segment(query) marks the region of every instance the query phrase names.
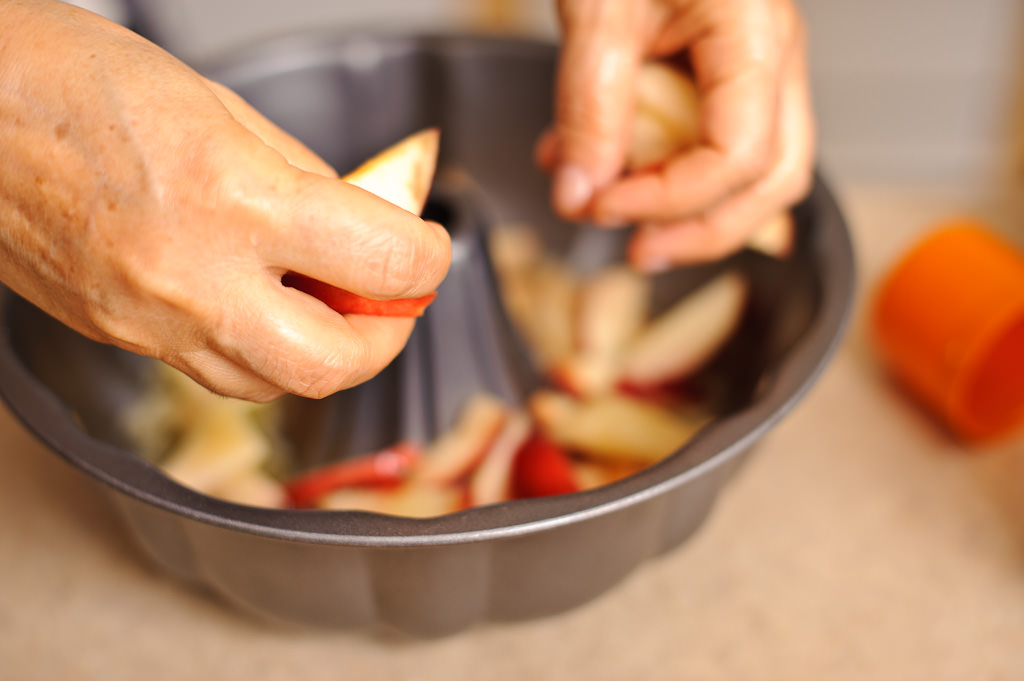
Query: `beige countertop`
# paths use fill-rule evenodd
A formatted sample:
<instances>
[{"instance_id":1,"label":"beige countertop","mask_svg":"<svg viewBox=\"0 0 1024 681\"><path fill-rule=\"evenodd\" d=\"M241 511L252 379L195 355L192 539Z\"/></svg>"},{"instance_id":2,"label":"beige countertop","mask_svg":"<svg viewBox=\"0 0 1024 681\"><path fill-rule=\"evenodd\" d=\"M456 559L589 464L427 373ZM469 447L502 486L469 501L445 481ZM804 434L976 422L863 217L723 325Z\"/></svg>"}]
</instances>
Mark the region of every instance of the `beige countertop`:
<instances>
[{"instance_id":1,"label":"beige countertop","mask_svg":"<svg viewBox=\"0 0 1024 681\"><path fill-rule=\"evenodd\" d=\"M379 639L356 633L282 631L248 620L207 596L163 577L142 559L100 494L77 472L37 444L4 410L0 410L0 679L6 681L247 679L430 681L660 679L767 681L897 679L903 681L1024 680L1024 437L977 452L958 447L880 374L864 338L862 296L847 338L830 368L802 404L774 430L723 495L705 527L688 544L641 568L612 592L577 610L541 621L483 626L444 640L412 642ZM861 255L861 289L869 289L880 271L934 220L956 212L976 212L1024 236L1023 212L1012 201L948 191L853 187L840 192Z\"/></svg>"}]
</instances>

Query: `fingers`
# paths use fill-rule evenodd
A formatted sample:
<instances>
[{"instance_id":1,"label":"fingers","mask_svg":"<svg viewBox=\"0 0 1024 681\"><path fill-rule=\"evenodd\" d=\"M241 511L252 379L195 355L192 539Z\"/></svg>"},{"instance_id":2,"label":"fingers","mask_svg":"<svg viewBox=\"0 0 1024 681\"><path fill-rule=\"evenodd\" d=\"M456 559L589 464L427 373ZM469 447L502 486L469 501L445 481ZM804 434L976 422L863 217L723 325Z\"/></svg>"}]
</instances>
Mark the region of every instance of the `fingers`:
<instances>
[{"instance_id":1,"label":"fingers","mask_svg":"<svg viewBox=\"0 0 1024 681\"><path fill-rule=\"evenodd\" d=\"M297 272L364 296L380 299L421 296L436 290L446 273L451 257L448 233L439 225L428 222L360 188L286 162L279 150L289 138L273 137L275 148L263 141L277 128L261 128L262 137L247 127L237 126L220 131L211 161L200 166L213 169L215 209L175 230L183 240L187 233L197 244L179 243L161 262L179 263L180 249L200 247L187 262L174 266L171 283L162 289L172 291L170 310L190 332L162 334L195 339L183 344L147 334L143 349L177 367L218 393L263 402L286 392L316 399L364 382L380 372L401 351L414 325L411 319L340 315L315 298L281 284L285 272ZM178 291L182 268L192 272L184 284L188 295Z\"/></svg>"},{"instance_id":2,"label":"fingers","mask_svg":"<svg viewBox=\"0 0 1024 681\"><path fill-rule=\"evenodd\" d=\"M198 339L185 348L175 348L161 357L221 394L263 401L286 392L316 399L367 381L381 371L402 349L414 325L413 319L341 315L316 298L281 283L285 272L296 272L357 294L378 299L414 297L433 292L444 279L452 254L446 230L351 184L287 163L278 150L289 142L272 127L260 127L260 135L240 126L218 135L214 156L216 209L207 228L190 227L198 235L207 234L204 249L188 266L196 271L186 303L175 297L193 326L190 336ZM167 351L166 338L152 344ZM223 158L245 160L225 164Z\"/></svg>"},{"instance_id":3,"label":"fingers","mask_svg":"<svg viewBox=\"0 0 1024 681\"><path fill-rule=\"evenodd\" d=\"M569 219L585 218L602 225L640 224L631 246L629 259L645 269L660 270L672 265L717 259L743 246L756 227L803 196L810 187L814 137L804 58L804 37L799 15L789 0L678 0L671 2L604 3L597 0L563 0L560 4L566 40L560 65L555 126L541 137L535 149L536 164L554 174L553 201L556 210ZM701 99L699 143L653 169L622 175L622 156L634 93L622 83L624 73L632 77L640 57L666 58L684 52L692 68ZM583 168L598 168L597 176L579 172Z\"/></svg>"},{"instance_id":4,"label":"fingers","mask_svg":"<svg viewBox=\"0 0 1024 681\"><path fill-rule=\"evenodd\" d=\"M240 126L235 135L238 158L227 161L237 166L224 176L221 191L234 205L247 207L253 217L240 226L268 267L281 275L290 270L367 297L383 299L418 296L433 292L444 277L450 261L450 241L446 231L366 191L338 179L335 172L313 152L258 113L232 91L211 81L205 81ZM282 167L282 158L292 167ZM222 135L218 143L228 144Z\"/></svg>"},{"instance_id":5,"label":"fingers","mask_svg":"<svg viewBox=\"0 0 1024 681\"><path fill-rule=\"evenodd\" d=\"M595 191L614 179L620 173L628 140L632 106L634 76L638 68L642 46L646 2L622 2L618 0L565 0L559 4L564 36L558 71L554 133L557 139L557 152L550 141L545 151L547 164L552 166L552 156L558 155L554 172L552 198L555 209L565 218L576 219L583 216Z\"/></svg>"},{"instance_id":6,"label":"fingers","mask_svg":"<svg viewBox=\"0 0 1024 681\"><path fill-rule=\"evenodd\" d=\"M264 277L257 283L250 279L221 292L221 306L216 323L207 326L207 335L202 346L164 359L219 393L257 401L266 401L285 393L320 398L369 380L387 366L405 345L414 323L411 319L371 317L360 315L339 315L318 301L296 290L285 287L270 277Z\"/></svg>"},{"instance_id":7,"label":"fingers","mask_svg":"<svg viewBox=\"0 0 1024 681\"><path fill-rule=\"evenodd\" d=\"M765 175L771 168L776 154L781 70L786 47L768 2L721 2L701 4L706 10L687 15L694 38L688 48L701 100L701 134L698 146L678 155L658 170L631 175L604 190L595 198L592 210L596 221L613 223L674 220L694 215L744 189Z\"/></svg>"},{"instance_id":8,"label":"fingers","mask_svg":"<svg viewBox=\"0 0 1024 681\"><path fill-rule=\"evenodd\" d=\"M786 58L780 96L778 139L779 154L765 176L702 214L673 221L650 221L643 224L630 242L629 259L640 268L656 271L674 265L714 260L737 250L747 242L752 231L769 219L775 212L785 209L805 196L811 185L814 147L814 125L807 81L806 60L802 28L797 24Z\"/></svg>"},{"instance_id":9,"label":"fingers","mask_svg":"<svg viewBox=\"0 0 1024 681\"><path fill-rule=\"evenodd\" d=\"M258 314L241 316L241 326L235 328L225 349L235 361L287 392L314 398L322 397L369 380L391 362L400 352L413 328L412 319L370 317L359 315L342 316L305 294L268 281L263 296L266 303Z\"/></svg>"},{"instance_id":10,"label":"fingers","mask_svg":"<svg viewBox=\"0 0 1024 681\"><path fill-rule=\"evenodd\" d=\"M301 174L294 178L289 188L273 207L269 236L262 246L261 257L281 274L292 271L366 297L381 299L418 297L435 291L447 272L451 257L450 236L441 225L426 221L368 192L339 180L328 179L312 174Z\"/></svg>"},{"instance_id":11,"label":"fingers","mask_svg":"<svg viewBox=\"0 0 1024 681\"><path fill-rule=\"evenodd\" d=\"M400 353L413 328L414 319L339 314L317 299L280 282L284 272L296 272L366 297L381 299L415 297L434 292L446 274L451 258L450 238L442 226L422 219L365 191L339 180L293 169L271 201L264 194L251 209L262 212L263 229L253 231L258 242L254 255L264 266L256 274L229 285L221 300L238 301L226 307L210 327L207 347L240 369L217 376L218 362L209 360L195 371L208 377L219 390L260 400L282 391L316 399L370 380Z\"/></svg>"},{"instance_id":12,"label":"fingers","mask_svg":"<svg viewBox=\"0 0 1024 681\"><path fill-rule=\"evenodd\" d=\"M194 380L222 395L258 402L268 402L285 394L285 390L264 380L249 369L230 360L223 355L206 348L167 358L168 363L190 376Z\"/></svg>"}]
</instances>

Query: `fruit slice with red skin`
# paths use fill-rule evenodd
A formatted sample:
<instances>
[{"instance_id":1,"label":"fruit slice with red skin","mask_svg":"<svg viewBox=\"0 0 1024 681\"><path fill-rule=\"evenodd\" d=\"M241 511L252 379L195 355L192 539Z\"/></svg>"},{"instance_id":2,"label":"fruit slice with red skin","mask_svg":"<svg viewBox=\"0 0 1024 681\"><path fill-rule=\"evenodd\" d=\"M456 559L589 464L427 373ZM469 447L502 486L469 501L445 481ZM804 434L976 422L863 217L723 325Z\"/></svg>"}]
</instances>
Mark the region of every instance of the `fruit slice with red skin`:
<instances>
[{"instance_id":1,"label":"fruit slice with red skin","mask_svg":"<svg viewBox=\"0 0 1024 681\"><path fill-rule=\"evenodd\" d=\"M318 507L323 509L342 510L360 510L398 516L422 518L439 516L461 510L463 506L463 492L459 487L433 485L416 481L409 481L396 486L360 487L346 487L327 494L321 498Z\"/></svg>"},{"instance_id":2,"label":"fruit slice with red skin","mask_svg":"<svg viewBox=\"0 0 1024 681\"><path fill-rule=\"evenodd\" d=\"M368 191L408 211L420 215L426 203L436 166L439 142L439 130L431 128L411 135L373 157L341 179ZM416 298L381 300L367 298L297 273L288 273L281 279L284 285L295 288L319 299L340 314L359 314L395 317L419 317L434 299L437 294L430 294Z\"/></svg>"},{"instance_id":3,"label":"fruit slice with red skin","mask_svg":"<svg viewBox=\"0 0 1024 681\"><path fill-rule=\"evenodd\" d=\"M535 430L520 448L514 460L512 472L512 489L514 498L528 498L572 493L579 490L571 460L566 451L539 432Z\"/></svg>"},{"instance_id":4,"label":"fruit slice with red skin","mask_svg":"<svg viewBox=\"0 0 1024 681\"><path fill-rule=\"evenodd\" d=\"M584 281L579 290L574 319L575 352L553 367L549 374L554 384L577 396L584 396L608 391L614 388L619 376L622 351L638 333L648 319L652 284L650 278L624 265L613 265L601 269Z\"/></svg>"},{"instance_id":5,"label":"fruit slice with red skin","mask_svg":"<svg viewBox=\"0 0 1024 681\"><path fill-rule=\"evenodd\" d=\"M621 382L636 388L677 382L693 374L712 358L731 337L741 320L746 306L748 287L745 277L735 271L726 271L678 301L674 306L654 319L627 349L622 360Z\"/></svg>"},{"instance_id":6,"label":"fruit slice with red skin","mask_svg":"<svg viewBox=\"0 0 1024 681\"><path fill-rule=\"evenodd\" d=\"M685 382L660 384L639 386L623 381L616 386L616 392L626 397L646 402L667 409L681 411L692 410L706 401L690 383Z\"/></svg>"},{"instance_id":7,"label":"fruit slice with red skin","mask_svg":"<svg viewBox=\"0 0 1024 681\"><path fill-rule=\"evenodd\" d=\"M566 264L546 255L517 276L502 279L503 297L512 320L522 335L534 359L542 368L550 369L570 355L574 349L573 312L576 306L579 289L579 278Z\"/></svg>"},{"instance_id":8,"label":"fruit slice with red skin","mask_svg":"<svg viewBox=\"0 0 1024 681\"><path fill-rule=\"evenodd\" d=\"M389 317L420 317L436 297L436 293L414 298L383 300L367 298L302 275L288 272L281 280L284 285L295 288L316 298L340 314L360 314Z\"/></svg>"},{"instance_id":9,"label":"fruit slice with red skin","mask_svg":"<svg viewBox=\"0 0 1024 681\"><path fill-rule=\"evenodd\" d=\"M510 409L493 395L481 393L471 397L462 408L454 425L431 442L426 451L422 461L412 473L415 480L436 484L450 484L466 478L469 474L485 457L503 428Z\"/></svg>"},{"instance_id":10,"label":"fruit slice with red skin","mask_svg":"<svg viewBox=\"0 0 1024 681\"><path fill-rule=\"evenodd\" d=\"M469 480L467 490L467 506L479 506L507 501L512 498L512 467L517 454L532 431L532 424L528 414L522 411L513 411L508 416L504 426L484 459L473 472Z\"/></svg>"},{"instance_id":11,"label":"fruit slice with red skin","mask_svg":"<svg viewBox=\"0 0 1024 681\"><path fill-rule=\"evenodd\" d=\"M323 496L337 489L346 487L396 484L404 480L412 468L422 458L422 447L410 442L400 442L394 446L369 454L332 463L309 471L291 479L285 485L289 500L294 507L301 508L315 507Z\"/></svg>"},{"instance_id":12,"label":"fruit slice with red skin","mask_svg":"<svg viewBox=\"0 0 1024 681\"><path fill-rule=\"evenodd\" d=\"M543 432L560 446L579 455L595 460L640 464L650 464L659 461L684 445L707 420L703 414L687 414L664 408L649 402L629 398L620 394L612 393L585 400L577 400L567 395L551 391L538 391L531 396L530 409Z\"/></svg>"}]
</instances>

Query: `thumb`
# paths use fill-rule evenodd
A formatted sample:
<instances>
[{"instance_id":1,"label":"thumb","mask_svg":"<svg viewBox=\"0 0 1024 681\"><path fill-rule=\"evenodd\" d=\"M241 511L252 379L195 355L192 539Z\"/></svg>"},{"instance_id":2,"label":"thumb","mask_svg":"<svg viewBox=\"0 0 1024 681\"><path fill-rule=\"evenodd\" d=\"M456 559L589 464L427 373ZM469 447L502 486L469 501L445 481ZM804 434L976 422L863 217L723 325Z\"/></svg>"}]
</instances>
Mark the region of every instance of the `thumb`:
<instances>
[{"instance_id":1,"label":"thumb","mask_svg":"<svg viewBox=\"0 0 1024 681\"><path fill-rule=\"evenodd\" d=\"M639 66L642 50L644 2L616 0L562 0L559 5L563 34L563 44L559 61L556 91L554 132L558 146L552 193L554 208L565 218L578 219L585 213L593 193L617 177L621 171L629 138L634 96L634 78Z\"/></svg>"}]
</instances>

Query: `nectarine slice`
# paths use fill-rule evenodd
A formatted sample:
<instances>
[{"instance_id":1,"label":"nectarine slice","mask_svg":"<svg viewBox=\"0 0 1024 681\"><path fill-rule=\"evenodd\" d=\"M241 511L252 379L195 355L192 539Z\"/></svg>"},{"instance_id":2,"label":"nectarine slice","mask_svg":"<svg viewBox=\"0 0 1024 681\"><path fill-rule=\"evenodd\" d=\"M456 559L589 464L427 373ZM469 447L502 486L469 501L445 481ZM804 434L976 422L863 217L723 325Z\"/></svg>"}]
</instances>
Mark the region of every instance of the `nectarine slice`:
<instances>
[{"instance_id":1,"label":"nectarine slice","mask_svg":"<svg viewBox=\"0 0 1024 681\"><path fill-rule=\"evenodd\" d=\"M436 166L440 133L435 129L427 129L406 138L373 157L342 178L342 180L366 190L412 213L420 214L426 204ZM409 299L377 300L364 297L297 273L287 273L282 280L283 284L297 289L319 299L340 314L360 314L399 317L419 317L435 298L435 294Z\"/></svg>"},{"instance_id":2,"label":"nectarine slice","mask_svg":"<svg viewBox=\"0 0 1024 681\"><path fill-rule=\"evenodd\" d=\"M355 487L340 489L327 495L320 500L318 508L336 510L360 510L392 515L419 518L435 517L458 511L462 506L462 492L456 487L433 485L421 482L408 482L395 487Z\"/></svg>"},{"instance_id":3,"label":"nectarine slice","mask_svg":"<svg viewBox=\"0 0 1024 681\"><path fill-rule=\"evenodd\" d=\"M455 424L436 438L427 448L422 462L413 473L414 479L434 483L453 483L467 476L470 472L487 454L501 430L510 409L497 398L487 394L481 393L471 397L462 408Z\"/></svg>"},{"instance_id":4,"label":"nectarine slice","mask_svg":"<svg viewBox=\"0 0 1024 681\"><path fill-rule=\"evenodd\" d=\"M659 461L684 445L706 421L706 416L678 413L651 403L612 393L585 400L577 400L567 395L551 391L539 391L531 397L530 408L538 424L546 435L565 449L593 459L650 464Z\"/></svg>"},{"instance_id":5,"label":"nectarine slice","mask_svg":"<svg viewBox=\"0 0 1024 681\"><path fill-rule=\"evenodd\" d=\"M523 411L513 411L509 415L501 432L495 440L489 452L470 477L468 485L468 501L470 506L478 506L503 502L512 498L512 469L517 453L532 431L532 423L527 413Z\"/></svg>"},{"instance_id":6,"label":"nectarine slice","mask_svg":"<svg viewBox=\"0 0 1024 681\"><path fill-rule=\"evenodd\" d=\"M727 342L739 324L744 312L748 293L748 282L739 272L726 271L678 301L674 306L654 319L627 349L623 359L621 378L623 382L641 387L677 382L695 372Z\"/></svg>"}]
</instances>

